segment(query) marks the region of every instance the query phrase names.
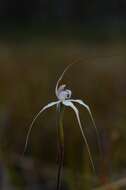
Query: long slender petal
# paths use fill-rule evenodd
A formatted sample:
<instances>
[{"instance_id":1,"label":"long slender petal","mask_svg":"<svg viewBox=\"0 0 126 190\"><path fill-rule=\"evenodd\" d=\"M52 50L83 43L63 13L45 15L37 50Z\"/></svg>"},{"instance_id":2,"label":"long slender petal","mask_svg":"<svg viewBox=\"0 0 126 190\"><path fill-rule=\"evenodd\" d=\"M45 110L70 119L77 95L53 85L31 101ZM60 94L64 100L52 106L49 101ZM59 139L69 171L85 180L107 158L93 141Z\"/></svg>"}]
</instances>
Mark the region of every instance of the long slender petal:
<instances>
[{"instance_id":1,"label":"long slender petal","mask_svg":"<svg viewBox=\"0 0 126 190\"><path fill-rule=\"evenodd\" d=\"M71 102L79 103L81 105L86 108L89 114L91 119L96 132L98 145L99 146L99 150L101 153L101 149L100 140L99 133L94 120L93 117L92 113L89 106L82 101L83 100L78 100L70 99Z\"/></svg>"},{"instance_id":2,"label":"long slender petal","mask_svg":"<svg viewBox=\"0 0 126 190\"><path fill-rule=\"evenodd\" d=\"M95 169L92 157L88 143L85 135L84 134L82 126L79 115L79 111L78 110L72 102L69 101L71 100L67 100L62 103L66 106L67 106L71 107L74 111L76 115L77 119L81 132L82 135L86 145L89 156L93 169L95 170Z\"/></svg>"},{"instance_id":3,"label":"long slender petal","mask_svg":"<svg viewBox=\"0 0 126 190\"><path fill-rule=\"evenodd\" d=\"M42 112L51 107L55 105L57 105L61 102L59 101L55 101L57 102L52 102L43 107L34 117L28 131L25 144L24 151L25 152L28 144L29 136L31 132L33 125L38 117L41 116L39 115L43 113Z\"/></svg>"},{"instance_id":4,"label":"long slender petal","mask_svg":"<svg viewBox=\"0 0 126 190\"><path fill-rule=\"evenodd\" d=\"M67 70L74 64L75 64L75 62L70 64L65 68L65 69L59 78L57 82L55 90L56 96L58 95L58 88L59 84Z\"/></svg>"},{"instance_id":5,"label":"long slender petal","mask_svg":"<svg viewBox=\"0 0 126 190\"><path fill-rule=\"evenodd\" d=\"M78 103L86 108L90 115L93 125L96 127L95 121L94 120L90 109L88 105L83 102L82 100L78 100L70 99L70 101Z\"/></svg>"}]
</instances>

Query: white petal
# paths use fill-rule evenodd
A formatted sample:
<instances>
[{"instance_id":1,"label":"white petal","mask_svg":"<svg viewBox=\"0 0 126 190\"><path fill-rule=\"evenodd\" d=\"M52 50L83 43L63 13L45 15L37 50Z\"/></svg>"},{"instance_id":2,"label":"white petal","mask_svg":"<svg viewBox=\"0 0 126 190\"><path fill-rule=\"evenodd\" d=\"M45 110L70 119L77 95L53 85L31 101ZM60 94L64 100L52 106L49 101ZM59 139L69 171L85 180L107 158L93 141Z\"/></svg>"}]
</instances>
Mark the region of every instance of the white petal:
<instances>
[{"instance_id":1,"label":"white petal","mask_svg":"<svg viewBox=\"0 0 126 190\"><path fill-rule=\"evenodd\" d=\"M85 107L89 113L94 126L96 127L95 122L92 115L91 111L88 105L83 102L82 100L78 100L70 99L70 101L79 103L81 105Z\"/></svg>"},{"instance_id":2,"label":"white petal","mask_svg":"<svg viewBox=\"0 0 126 190\"><path fill-rule=\"evenodd\" d=\"M98 141L98 145L101 150L100 145L100 143L99 140L100 142L99 137L98 129L97 128L94 120L90 109L88 105L83 102L82 100L78 100L70 99L70 101L78 103L86 108L91 118L94 128L95 128Z\"/></svg>"},{"instance_id":3,"label":"white petal","mask_svg":"<svg viewBox=\"0 0 126 190\"><path fill-rule=\"evenodd\" d=\"M61 102L59 101L55 101L57 102L52 102L43 107L34 117L28 131L25 144L24 151L25 152L27 147L29 136L31 132L33 125L38 117L41 116L39 115L43 113L42 112L51 107L55 105L57 105Z\"/></svg>"},{"instance_id":4,"label":"white petal","mask_svg":"<svg viewBox=\"0 0 126 190\"><path fill-rule=\"evenodd\" d=\"M70 69L68 68L74 64L74 63L70 64L65 68L65 69L59 78L57 82L55 90L56 96L58 96L58 88L59 84L67 70Z\"/></svg>"},{"instance_id":5,"label":"white petal","mask_svg":"<svg viewBox=\"0 0 126 190\"><path fill-rule=\"evenodd\" d=\"M57 90L57 95L59 95L59 93L65 89L66 85L64 84L62 85L60 85Z\"/></svg>"},{"instance_id":6,"label":"white petal","mask_svg":"<svg viewBox=\"0 0 126 190\"><path fill-rule=\"evenodd\" d=\"M67 106L71 107L74 111L76 115L77 119L81 132L82 135L86 145L88 152L91 163L94 170L95 170L92 157L88 143L83 131L82 126L80 119L78 110L73 103L69 100L65 100L64 102L63 100L63 104L66 106Z\"/></svg>"}]
</instances>

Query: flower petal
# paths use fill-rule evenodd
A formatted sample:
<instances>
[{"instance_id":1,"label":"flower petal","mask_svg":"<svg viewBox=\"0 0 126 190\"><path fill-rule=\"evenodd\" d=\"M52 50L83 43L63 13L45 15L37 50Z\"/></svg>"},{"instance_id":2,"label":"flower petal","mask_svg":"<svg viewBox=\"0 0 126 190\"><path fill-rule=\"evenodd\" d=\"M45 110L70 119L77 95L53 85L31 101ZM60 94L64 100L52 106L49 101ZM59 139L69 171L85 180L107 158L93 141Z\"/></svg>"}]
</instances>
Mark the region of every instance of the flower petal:
<instances>
[{"instance_id":1,"label":"flower petal","mask_svg":"<svg viewBox=\"0 0 126 190\"><path fill-rule=\"evenodd\" d=\"M88 105L83 102L82 100L78 100L70 99L70 101L78 103L86 108L90 115L93 125L96 127L95 122L92 115L91 111Z\"/></svg>"},{"instance_id":2,"label":"flower petal","mask_svg":"<svg viewBox=\"0 0 126 190\"><path fill-rule=\"evenodd\" d=\"M60 92L64 90L66 86L65 84L61 85L60 85L57 90L57 96L58 96Z\"/></svg>"},{"instance_id":3,"label":"flower petal","mask_svg":"<svg viewBox=\"0 0 126 190\"><path fill-rule=\"evenodd\" d=\"M83 102L82 100L78 100L70 99L71 102L79 103L81 105L86 108L89 114L91 119L96 132L98 143L98 145L101 152L101 148L100 141L99 139L101 139L99 137L99 133L94 120L90 109L88 105Z\"/></svg>"},{"instance_id":4,"label":"flower petal","mask_svg":"<svg viewBox=\"0 0 126 190\"><path fill-rule=\"evenodd\" d=\"M57 105L61 102L59 101L55 101L57 102L52 102L43 107L34 117L28 131L27 135L24 149L24 153L25 153L28 143L29 136L31 132L33 125L38 117L41 116L39 115L43 113L42 112L51 107L55 105Z\"/></svg>"},{"instance_id":5,"label":"flower petal","mask_svg":"<svg viewBox=\"0 0 126 190\"><path fill-rule=\"evenodd\" d=\"M70 64L65 68L65 69L59 78L56 85L55 92L56 96L58 96L58 88L59 84L63 77L66 72L69 68L70 67L74 64L75 64L75 62Z\"/></svg>"},{"instance_id":6,"label":"flower petal","mask_svg":"<svg viewBox=\"0 0 126 190\"><path fill-rule=\"evenodd\" d=\"M78 109L77 109L73 103L69 100L65 100L64 102L63 100L63 104L66 106L67 106L71 107L74 111L76 115L77 119L81 132L82 135L86 145L89 156L93 169L95 170L95 169L92 157L88 143L83 131L82 125L80 120L79 113Z\"/></svg>"}]
</instances>

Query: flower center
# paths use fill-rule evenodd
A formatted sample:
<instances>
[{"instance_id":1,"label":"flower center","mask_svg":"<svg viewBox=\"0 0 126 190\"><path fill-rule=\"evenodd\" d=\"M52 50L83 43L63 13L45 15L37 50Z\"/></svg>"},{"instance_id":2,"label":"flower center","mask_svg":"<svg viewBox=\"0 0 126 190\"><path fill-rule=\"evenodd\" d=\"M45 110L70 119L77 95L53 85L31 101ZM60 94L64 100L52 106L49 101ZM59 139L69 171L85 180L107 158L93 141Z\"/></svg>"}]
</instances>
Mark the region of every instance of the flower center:
<instances>
[{"instance_id":1,"label":"flower center","mask_svg":"<svg viewBox=\"0 0 126 190\"><path fill-rule=\"evenodd\" d=\"M70 99L72 93L71 90L66 89L65 91L65 89L66 85L61 85L58 89L57 94L57 98L62 101L64 101L66 99Z\"/></svg>"}]
</instances>

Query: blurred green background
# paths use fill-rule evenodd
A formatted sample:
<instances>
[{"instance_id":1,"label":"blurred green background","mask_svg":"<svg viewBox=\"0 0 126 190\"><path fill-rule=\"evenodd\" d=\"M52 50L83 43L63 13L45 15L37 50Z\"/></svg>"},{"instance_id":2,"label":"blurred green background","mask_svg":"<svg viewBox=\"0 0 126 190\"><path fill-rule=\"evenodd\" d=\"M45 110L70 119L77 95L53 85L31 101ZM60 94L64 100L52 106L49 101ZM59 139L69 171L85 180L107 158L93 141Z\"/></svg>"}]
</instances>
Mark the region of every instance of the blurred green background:
<instances>
[{"instance_id":1,"label":"blurred green background","mask_svg":"<svg viewBox=\"0 0 126 190\"><path fill-rule=\"evenodd\" d=\"M72 91L72 97L84 100L91 108L100 136L100 140L102 151L98 150L96 133L92 126L88 113L79 106L80 114L86 136L88 140L96 169L96 173L93 173L86 148L83 142L74 113L69 109L65 109L64 122L65 144L65 153L62 183L62 190L90 190L94 189L99 190L115 190L126 189L126 151L125 153L126 142L126 69L126 4L124 0L108 1L67 1L63 0L57 1L27 1L5 0L7 1L0 1L0 99L0 190L51 190L56 189L57 163L57 141L56 108L50 109L46 112L36 121L30 137L27 150L23 157L23 153L27 132L34 115L38 111L49 102L56 100L55 93L55 86L58 78L67 65L77 61L69 70L64 77L63 81ZM112 183L112 187L107 185Z\"/></svg>"}]
</instances>

